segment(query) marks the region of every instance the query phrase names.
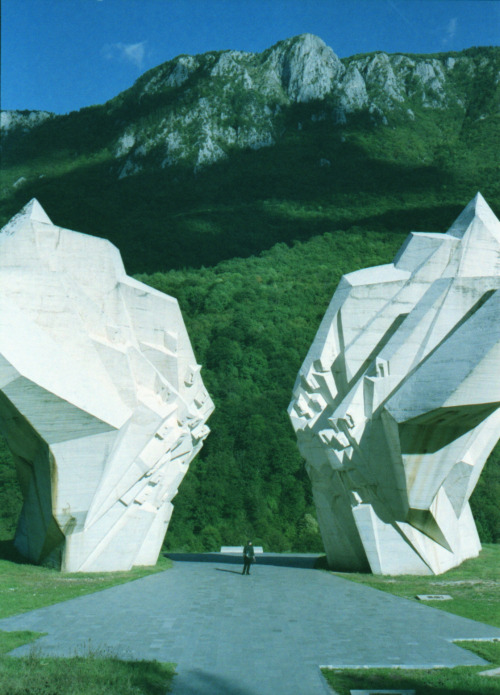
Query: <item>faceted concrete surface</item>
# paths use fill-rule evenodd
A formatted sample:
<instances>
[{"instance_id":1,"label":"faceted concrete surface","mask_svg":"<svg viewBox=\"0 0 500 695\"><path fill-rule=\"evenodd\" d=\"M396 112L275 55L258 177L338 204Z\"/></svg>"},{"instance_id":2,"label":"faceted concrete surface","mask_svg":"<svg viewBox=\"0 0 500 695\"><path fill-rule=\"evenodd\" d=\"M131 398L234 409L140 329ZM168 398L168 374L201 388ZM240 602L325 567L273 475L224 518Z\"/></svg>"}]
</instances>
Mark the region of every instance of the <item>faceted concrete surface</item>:
<instances>
[{"instance_id":1,"label":"faceted concrete surface","mask_svg":"<svg viewBox=\"0 0 500 695\"><path fill-rule=\"evenodd\" d=\"M205 423L214 406L203 384L177 300L127 276L118 249L106 240L55 226L35 198L0 231L0 428L13 455L24 500L14 543L21 554L34 563L51 564L71 573L128 570L134 565L151 565L157 561L173 509L172 501L193 458L201 448L209 431Z\"/></svg>"},{"instance_id":2,"label":"faceted concrete surface","mask_svg":"<svg viewBox=\"0 0 500 695\"><path fill-rule=\"evenodd\" d=\"M242 576L240 559L216 554L192 555L170 554L175 561L174 569L97 593L0 621L0 630L26 629L49 633L36 643L48 654L71 654L88 644L110 649L124 658L169 661L178 663L178 674L174 680L173 695L319 695L329 692L319 670L320 665L433 667L438 665L485 664L480 658L452 644L450 640L464 638L500 638L500 630L356 584L324 572L313 570L314 556L280 556L265 554L258 559L249 576ZM27 653L31 647L25 646L12 653Z\"/></svg>"},{"instance_id":3,"label":"faceted concrete surface","mask_svg":"<svg viewBox=\"0 0 500 695\"><path fill-rule=\"evenodd\" d=\"M376 574L440 574L478 554L481 546L468 502L487 459L499 438L500 416L500 223L479 192L445 234L412 231L392 263L359 270L342 277L297 377L289 413L312 486L320 529L330 565L348 572L370 569Z\"/></svg>"}]
</instances>

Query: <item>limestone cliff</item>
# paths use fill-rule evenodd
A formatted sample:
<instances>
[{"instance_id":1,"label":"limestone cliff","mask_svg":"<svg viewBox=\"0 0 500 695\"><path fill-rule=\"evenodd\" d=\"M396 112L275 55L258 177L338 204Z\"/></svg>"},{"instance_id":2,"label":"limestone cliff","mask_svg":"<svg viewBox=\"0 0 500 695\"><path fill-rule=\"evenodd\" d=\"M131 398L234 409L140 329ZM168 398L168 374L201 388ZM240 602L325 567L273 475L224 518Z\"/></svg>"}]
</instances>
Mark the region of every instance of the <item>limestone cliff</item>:
<instances>
[{"instance_id":1,"label":"limestone cliff","mask_svg":"<svg viewBox=\"0 0 500 695\"><path fill-rule=\"evenodd\" d=\"M498 110L500 52L496 49L473 49L460 53L416 56L378 52L341 59L317 36L304 34L280 42L260 54L235 51L212 52L195 56L182 55L147 72L130 88L98 109L109 126L109 141L106 145L116 161L116 175L122 178L141 171L181 164L195 170L227 157L231 151L247 148L259 149L279 142L285 128L290 127L293 117L284 122L284 113L295 107L310 105L307 120L327 120L339 125L360 114L366 115L373 126L388 125L415 119L419 112L430 110L466 115L475 107L478 118L488 118ZM13 125L32 125L48 118L49 114L17 116L3 112L2 126L11 130ZM304 123L296 117L294 127L299 131Z\"/></svg>"}]
</instances>

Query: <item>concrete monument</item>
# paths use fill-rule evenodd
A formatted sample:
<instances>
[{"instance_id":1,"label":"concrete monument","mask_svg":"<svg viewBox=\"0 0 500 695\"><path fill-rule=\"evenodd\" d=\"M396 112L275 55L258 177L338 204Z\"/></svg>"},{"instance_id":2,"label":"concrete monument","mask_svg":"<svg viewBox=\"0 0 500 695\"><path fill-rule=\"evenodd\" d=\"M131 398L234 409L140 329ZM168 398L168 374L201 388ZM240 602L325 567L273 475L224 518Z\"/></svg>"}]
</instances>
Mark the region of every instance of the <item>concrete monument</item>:
<instances>
[{"instance_id":1,"label":"concrete monument","mask_svg":"<svg viewBox=\"0 0 500 695\"><path fill-rule=\"evenodd\" d=\"M310 477L322 536L330 566L349 571L368 570L380 574L439 574L478 554L480 545L468 501L485 462L500 433L500 223L479 193L446 233L411 233L392 263L351 273L342 278L297 378L289 412Z\"/></svg>"},{"instance_id":2,"label":"concrete monument","mask_svg":"<svg viewBox=\"0 0 500 695\"><path fill-rule=\"evenodd\" d=\"M54 226L36 199L32 201L0 231L0 427L16 461L24 502L14 544L31 561L59 565L65 572L123 570L156 562L173 508L171 502L190 463L210 430L204 425L214 406L202 382L177 301L127 276L117 249L108 241Z\"/></svg>"}]
</instances>

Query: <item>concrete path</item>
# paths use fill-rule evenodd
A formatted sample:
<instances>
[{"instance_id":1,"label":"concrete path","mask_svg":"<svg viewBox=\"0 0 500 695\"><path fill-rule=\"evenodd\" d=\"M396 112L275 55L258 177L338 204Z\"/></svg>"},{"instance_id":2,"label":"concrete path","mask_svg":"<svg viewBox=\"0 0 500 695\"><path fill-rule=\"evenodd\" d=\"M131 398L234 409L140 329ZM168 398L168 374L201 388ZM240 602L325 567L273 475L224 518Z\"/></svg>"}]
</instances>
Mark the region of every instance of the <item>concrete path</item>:
<instances>
[{"instance_id":1,"label":"concrete path","mask_svg":"<svg viewBox=\"0 0 500 695\"><path fill-rule=\"evenodd\" d=\"M487 663L475 655L452 644L451 640L463 638L487 639L500 638L500 630L382 592L312 569L313 556L259 556L250 576L242 576L239 559L212 554L198 555L170 555L175 561L174 569L94 594L0 621L1 630L25 629L49 633L36 643L48 654L68 655L87 645L107 648L125 658L177 662L178 674L174 680L173 695L321 695L329 691L319 672L319 665L348 666L403 666L424 667ZM24 646L12 653L27 653L30 647Z\"/></svg>"}]
</instances>

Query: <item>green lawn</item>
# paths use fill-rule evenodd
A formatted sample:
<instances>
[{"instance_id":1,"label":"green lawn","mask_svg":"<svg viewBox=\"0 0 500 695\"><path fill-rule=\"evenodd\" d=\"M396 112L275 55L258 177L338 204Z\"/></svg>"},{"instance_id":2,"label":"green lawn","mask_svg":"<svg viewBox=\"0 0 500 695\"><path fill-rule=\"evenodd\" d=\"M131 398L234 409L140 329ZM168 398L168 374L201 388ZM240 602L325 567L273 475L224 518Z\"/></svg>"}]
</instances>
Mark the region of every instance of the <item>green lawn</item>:
<instances>
[{"instance_id":1,"label":"green lawn","mask_svg":"<svg viewBox=\"0 0 500 695\"><path fill-rule=\"evenodd\" d=\"M424 576L404 575L395 577L356 573L334 573L338 576L412 600L418 600L414 597L423 594L445 594L453 596L451 601L427 601L427 605L478 621L500 627L500 544L484 544L479 557L468 560L458 567L438 576Z\"/></svg>"},{"instance_id":2,"label":"green lawn","mask_svg":"<svg viewBox=\"0 0 500 695\"><path fill-rule=\"evenodd\" d=\"M500 642L459 642L459 646L466 647L483 658L491 662L491 666L482 666L428 669L363 669L322 669L323 674L329 684L338 695L350 695L350 690L375 690L394 689L415 690L417 695L498 695L500 691L500 678L481 676L480 672L500 666Z\"/></svg>"},{"instance_id":3,"label":"green lawn","mask_svg":"<svg viewBox=\"0 0 500 695\"><path fill-rule=\"evenodd\" d=\"M174 665L151 661L123 661L110 654L90 650L70 658L60 658L46 657L34 647L28 656L16 658L0 656L0 695L163 695L170 690L175 670ZM12 633L14 639L31 641L35 633Z\"/></svg>"}]
</instances>

